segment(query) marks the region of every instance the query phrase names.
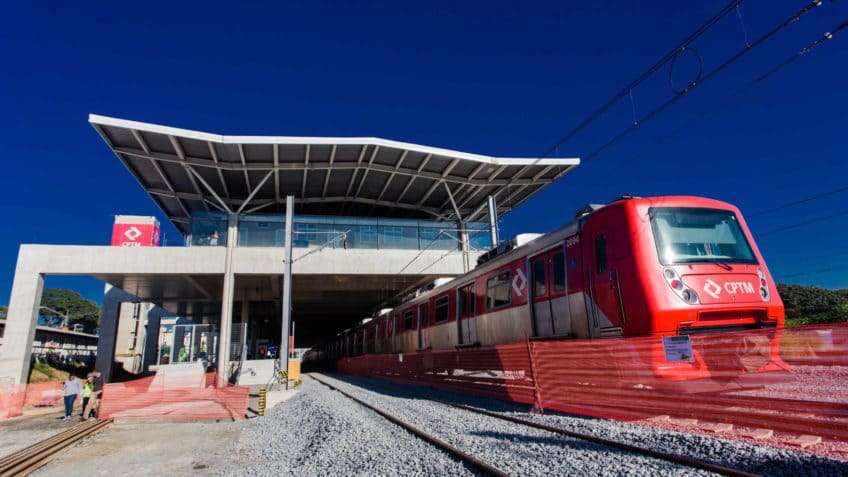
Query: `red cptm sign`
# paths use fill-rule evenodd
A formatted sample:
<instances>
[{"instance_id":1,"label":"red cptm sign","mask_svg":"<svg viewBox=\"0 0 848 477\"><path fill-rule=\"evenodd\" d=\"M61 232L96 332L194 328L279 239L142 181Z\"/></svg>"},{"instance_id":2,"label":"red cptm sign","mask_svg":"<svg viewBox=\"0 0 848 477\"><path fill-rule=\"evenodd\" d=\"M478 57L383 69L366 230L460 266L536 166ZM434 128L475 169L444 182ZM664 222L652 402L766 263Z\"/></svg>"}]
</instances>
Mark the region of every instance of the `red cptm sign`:
<instances>
[{"instance_id":1,"label":"red cptm sign","mask_svg":"<svg viewBox=\"0 0 848 477\"><path fill-rule=\"evenodd\" d=\"M159 246L160 230L158 221L155 217L133 216L116 216L113 227L111 245L125 247L136 247Z\"/></svg>"}]
</instances>

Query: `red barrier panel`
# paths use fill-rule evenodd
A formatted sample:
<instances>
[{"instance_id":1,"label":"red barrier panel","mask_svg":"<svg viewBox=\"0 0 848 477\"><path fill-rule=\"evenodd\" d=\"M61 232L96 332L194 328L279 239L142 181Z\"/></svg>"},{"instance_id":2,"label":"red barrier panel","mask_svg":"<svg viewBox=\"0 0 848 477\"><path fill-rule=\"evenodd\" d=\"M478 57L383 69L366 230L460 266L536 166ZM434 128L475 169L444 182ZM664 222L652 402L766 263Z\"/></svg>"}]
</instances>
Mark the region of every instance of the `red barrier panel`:
<instances>
[{"instance_id":1,"label":"red barrier panel","mask_svg":"<svg viewBox=\"0 0 848 477\"><path fill-rule=\"evenodd\" d=\"M152 422L156 421L183 422L203 420L244 420L248 405L249 391L248 387L232 386L216 388L214 373L207 373L205 385L198 386L194 383L177 383L149 377L123 383L112 383L104 385L103 396L100 406L99 418L112 418L123 421L141 421Z\"/></svg>"},{"instance_id":2,"label":"red barrier panel","mask_svg":"<svg viewBox=\"0 0 848 477\"><path fill-rule=\"evenodd\" d=\"M667 417L693 419L710 429L721 423L725 431L749 435L754 429L767 430L785 440L808 434L839 443L848 457L848 324L787 329L763 329L701 334L679 337L645 337L621 339L532 341L524 343L489 347L403 354L366 355L338 361L339 372L386 378L398 382L420 384L519 403L535 404L537 408L615 419L664 421Z\"/></svg>"},{"instance_id":3,"label":"red barrier panel","mask_svg":"<svg viewBox=\"0 0 848 477\"><path fill-rule=\"evenodd\" d=\"M24 408L33 406L42 407L50 407L60 405L63 400L63 387L61 382L55 381L29 384L25 385L18 385L5 389L0 388L0 419L15 417L21 415Z\"/></svg>"}]
</instances>

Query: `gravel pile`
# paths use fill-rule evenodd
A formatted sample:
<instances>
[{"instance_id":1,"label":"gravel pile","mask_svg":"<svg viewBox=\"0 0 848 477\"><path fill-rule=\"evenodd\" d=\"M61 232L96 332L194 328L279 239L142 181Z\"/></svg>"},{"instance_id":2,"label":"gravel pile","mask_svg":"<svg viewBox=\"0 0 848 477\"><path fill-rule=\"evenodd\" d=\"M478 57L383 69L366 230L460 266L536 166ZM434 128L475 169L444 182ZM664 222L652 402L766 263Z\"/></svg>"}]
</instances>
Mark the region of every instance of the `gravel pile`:
<instances>
[{"instance_id":1,"label":"gravel pile","mask_svg":"<svg viewBox=\"0 0 848 477\"><path fill-rule=\"evenodd\" d=\"M436 434L464 449L472 450L500 468L515 474L628 474L632 475L671 474L679 475L701 473L693 469L677 467L665 462L631 455L580 441L576 441L491 418L453 409L420 399L430 397L474 406L563 428L640 446L705 459L718 464L765 475L807 476L848 475L848 463L805 453L694 434L690 434L619 422L553 414L529 414L522 408L505 403L420 387L396 385L380 380L347 376L334 376L332 383L364 400L380 405L397 416Z\"/></svg>"},{"instance_id":2,"label":"gravel pile","mask_svg":"<svg viewBox=\"0 0 848 477\"><path fill-rule=\"evenodd\" d=\"M585 441L564 436L445 406L441 404L416 398L428 390L415 389L408 393L407 388L376 381L344 377L344 381L327 377L323 377L329 382L367 402L374 404L395 416L468 452L512 475L710 475L706 472L680 466L661 460L633 454Z\"/></svg>"},{"instance_id":3,"label":"gravel pile","mask_svg":"<svg viewBox=\"0 0 848 477\"><path fill-rule=\"evenodd\" d=\"M265 417L251 420L231 450L232 459L225 464L225 468L209 469L211 473L222 475L288 475L311 476L362 475L403 475L407 476L442 475L474 475L469 469L442 452L340 394L312 380L307 378L296 396L272 409Z\"/></svg>"}]
</instances>

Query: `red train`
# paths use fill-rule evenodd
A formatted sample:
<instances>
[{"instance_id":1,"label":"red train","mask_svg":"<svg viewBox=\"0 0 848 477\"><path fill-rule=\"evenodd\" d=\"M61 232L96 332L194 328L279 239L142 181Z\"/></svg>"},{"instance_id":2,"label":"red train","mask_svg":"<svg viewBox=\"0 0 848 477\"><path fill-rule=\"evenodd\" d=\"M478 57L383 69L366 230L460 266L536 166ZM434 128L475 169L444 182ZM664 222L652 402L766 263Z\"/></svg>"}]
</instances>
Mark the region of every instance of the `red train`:
<instances>
[{"instance_id":1,"label":"red train","mask_svg":"<svg viewBox=\"0 0 848 477\"><path fill-rule=\"evenodd\" d=\"M473 271L413 296L397 307L347 332L323 350L331 358L378 353L403 353L522 342L531 339L592 340L596 339L652 337L650 351L637 357L651 367L655 377L670 380L717 378L728 369L754 374L787 369L779 357L777 331L783 326L784 308L774 282L739 210L728 203L699 197L671 196L647 198L624 197L603 206L588 206L578 212L574 221L552 232L522 243L521 237L484 255ZM722 335L707 341L704 337Z\"/></svg>"}]
</instances>

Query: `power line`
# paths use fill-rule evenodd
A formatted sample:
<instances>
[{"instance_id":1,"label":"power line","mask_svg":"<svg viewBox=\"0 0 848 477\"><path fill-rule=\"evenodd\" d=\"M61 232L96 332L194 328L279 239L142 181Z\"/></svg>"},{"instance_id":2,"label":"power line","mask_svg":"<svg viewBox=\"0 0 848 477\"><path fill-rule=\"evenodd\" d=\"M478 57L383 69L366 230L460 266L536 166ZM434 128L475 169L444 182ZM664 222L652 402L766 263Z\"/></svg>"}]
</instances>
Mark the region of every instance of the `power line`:
<instances>
[{"instance_id":1,"label":"power line","mask_svg":"<svg viewBox=\"0 0 848 477\"><path fill-rule=\"evenodd\" d=\"M728 96L741 98L755 86L769 78L784 68L792 64L797 60L807 55L826 42L833 39L838 33L848 28L848 19L831 31L826 32L817 39L808 44L795 53L766 72L753 80L740 87ZM685 127L689 126L702 119L710 113L703 113L684 122L669 134L658 139L660 140L667 140L679 134Z\"/></svg>"},{"instance_id":2,"label":"power line","mask_svg":"<svg viewBox=\"0 0 848 477\"><path fill-rule=\"evenodd\" d=\"M846 210L833 214L814 218L801 222L781 227L759 234L758 235L760 238L771 235L775 233L797 228L816 223L848 215L848 210Z\"/></svg>"},{"instance_id":3,"label":"power line","mask_svg":"<svg viewBox=\"0 0 848 477\"><path fill-rule=\"evenodd\" d=\"M794 206L809 202L822 198L840 193L848 190L848 185L840 188L825 192L812 196L786 203L767 209L756 212L747 216L750 218L768 214Z\"/></svg>"},{"instance_id":4,"label":"power line","mask_svg":"<svg viewBox=\"0 0 848 477\"><path fill-rule=\"evenodd\" d=\"M665 54L655 63L601 106L563 136L552 146L543 153L542 157L546 157L555 151L563 144L568 141L616 104L620 100L626 96L630 95L631 91L655 73L665 65L677 59L687 47L700 37L719 21L732 12L741 4L743 0L734 0L722 8L679 44Z\"/></svg>"},{"instance_id":5,"label":"power line","mask_svg":"<svg viewBox=\"0 0 848 477\"><path fill-rule=\"evenodd\" d=\"M585 156L584 162L594 159L603 151L623 138L646 122L652 119L669 107L701 85L713 78L727 67L734 63L787 27L792 24L811 11L822 4L822 0L813 0L795 13L742 49L704 75L699 81L691 83L690 87L686 88L640 119L636 121L630 126L621 131L604 144Z\"/></svg>"}]
</instances>

